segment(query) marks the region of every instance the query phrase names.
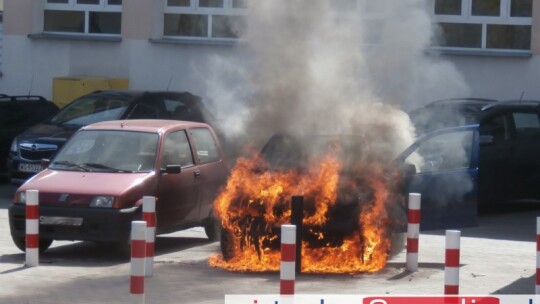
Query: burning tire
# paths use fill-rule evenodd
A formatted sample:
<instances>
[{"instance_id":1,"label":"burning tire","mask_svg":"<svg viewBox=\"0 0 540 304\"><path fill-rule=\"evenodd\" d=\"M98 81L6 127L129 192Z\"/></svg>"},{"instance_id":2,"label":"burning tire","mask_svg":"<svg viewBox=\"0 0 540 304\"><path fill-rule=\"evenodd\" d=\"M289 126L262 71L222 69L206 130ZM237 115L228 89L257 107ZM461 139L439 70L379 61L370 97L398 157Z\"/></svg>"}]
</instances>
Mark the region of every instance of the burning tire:
<instances>
[{"instance_id":1,"label":"burning tire","mask_svg":"<svg viewBox=\"0 0 540 304\"><path fill-rule=\"evenodd\" d=\"M222 229L221 232L220 246L222 255L224 260L227 261L231 259L235 256L234 243L233 238L233 234L229 231L225 229Z\"/></svg>"}]
</instances>

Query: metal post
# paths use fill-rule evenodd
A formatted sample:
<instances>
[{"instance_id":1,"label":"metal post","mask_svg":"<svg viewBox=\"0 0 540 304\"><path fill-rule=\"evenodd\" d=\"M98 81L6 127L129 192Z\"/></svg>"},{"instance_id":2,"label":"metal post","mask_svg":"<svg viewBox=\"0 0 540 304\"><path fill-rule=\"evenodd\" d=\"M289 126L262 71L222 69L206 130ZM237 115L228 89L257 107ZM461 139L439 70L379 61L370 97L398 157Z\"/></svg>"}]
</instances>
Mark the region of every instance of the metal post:
<instances>
[{"instance_id":1,"label":"metal post","mask_svg":"<svg viewBox=\"0 0 540 304\"><path fill-rule=\"evenodd\" d=\"M296 227L293 225L281 225L281 252L280 275L280 295L294 295L295 277L295 255L296 239L295 241L296 233Z\"/></svg>"},{"instance_id":2,"label":"metal post","mask_svg":"<svg viewBox=\"0 0 540 304\"><path fill-rule=\"evenodd\" d=\"M38 190L26 190L26 258L26 266L31 267L35 267L39 265L39 194Z\"/></svg>"},{"instance_id":3,"label":"metal post","mask_svg":"<svg viewBox=\"0 0 540 304\"><path fill-rule=\"evenodd\" d=\"M295 269L296 273L301 273L301 269L302 259L301 260L302 252L302 230L304 203L304 196L293 196L291 202L291 224L296 226L296 262Z\"/></svg>"}]
</instances>

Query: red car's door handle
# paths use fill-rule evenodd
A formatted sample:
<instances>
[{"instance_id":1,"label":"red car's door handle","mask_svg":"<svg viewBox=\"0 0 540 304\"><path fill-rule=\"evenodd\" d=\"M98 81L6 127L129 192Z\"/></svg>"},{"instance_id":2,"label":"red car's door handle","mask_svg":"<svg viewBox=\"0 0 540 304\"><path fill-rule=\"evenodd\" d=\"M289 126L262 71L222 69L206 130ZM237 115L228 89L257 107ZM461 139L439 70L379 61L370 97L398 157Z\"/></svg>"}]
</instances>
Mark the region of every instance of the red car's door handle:
<instances>
[{"instance_id":1,"label":"red car's door handle","mask_svg":"<svg viewBox=\"0 0 540 304\"><path fill-rule=\"evenodd\" d=\"M197 177L199 177L201 174L202 173L198 170L194 172L194 176Z\"/></svg>"}]
</instances>

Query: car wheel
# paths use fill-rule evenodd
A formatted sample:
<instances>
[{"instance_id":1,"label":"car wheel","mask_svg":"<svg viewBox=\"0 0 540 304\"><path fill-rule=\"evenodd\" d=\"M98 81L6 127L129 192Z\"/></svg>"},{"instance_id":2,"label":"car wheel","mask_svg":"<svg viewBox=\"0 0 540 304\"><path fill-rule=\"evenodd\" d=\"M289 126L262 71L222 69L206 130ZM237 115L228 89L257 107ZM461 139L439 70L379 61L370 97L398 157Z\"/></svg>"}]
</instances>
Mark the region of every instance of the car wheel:
<instances>
[{"instance_id":1,"label":"car wheel","mask_svg":"<svg viewBox=\"0 0 540 304\"><path fill-rule=\"evenodd\" d=\"M221 227L221 223L213 217L211 217L208 221L204 227L205 232L209 240L213 242L222 240L221 239L221 233L222 229Z\"/></svg>"},{"instance_id":2,"label":"car wheel","mask_svg":"<svg viewBox=\"0 0 540 304\"><path fill-rule=\"evenodd\" d=\"M124 259L130 259L131 257L131 243L128 239L123 241L119 241L115 243L114 242L112 247L113 247L115 252L119 258Z\"/></svg>"},{"instance_id":3,"label":"car wheel","mask_svg":"<svg viewBox=\"0 0 540 304\"><path fill-rule=\"evenodd\" d=\"M397 233L397 232L392 235L391 240L391 248L389 254L390 257L393 257L400 253L405 249L406 249L406 233Z\"/></svg>"},{"instance_id":4,"label":"car wheel","mask_svg":"<svg viewBox=\"0 0 540 304\"><path fill-rule=\"evenodd\" d=\"M13 241L17 248L24 252L26 251L26 241L25 237L14 237L12 236ZM52 239L46 239L40 238L39 241L39 252L42 253L44 252L52 245L53 241Z\"/></svg>"}]
</instances>

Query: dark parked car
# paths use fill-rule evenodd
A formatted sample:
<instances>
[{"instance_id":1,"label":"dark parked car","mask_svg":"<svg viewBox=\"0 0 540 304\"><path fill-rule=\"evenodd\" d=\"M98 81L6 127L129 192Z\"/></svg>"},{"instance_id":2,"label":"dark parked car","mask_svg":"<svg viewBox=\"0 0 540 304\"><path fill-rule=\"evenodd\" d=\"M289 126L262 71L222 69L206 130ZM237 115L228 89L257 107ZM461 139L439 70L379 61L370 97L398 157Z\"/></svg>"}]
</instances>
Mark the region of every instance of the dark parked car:
<instances>
[{"instance_id":1,"label":"dark parked car","mask_svg":"<svg viewBox=\"0 0 540 304\"><path fill-rule=\"evenodd\" d=\"M0 175L3 179L7 174L6 162L13 139L19 134L23 132L27 129L47 119L59 111L58 107L52 102L40 96L10 96L0 94Z\"/></svg>"},{"instance_id":2,"label":"dark parked car","mask_svg":"<svg viewBox=\"0 0 540 304\"><path fill-rule=\"evenodd\" d=\"M486 208L495 204L522 201L540 201L540 101L530 100L519 100L499 101L480 99L455 99L435 102L411 112L410 117L420 134L441 127L453 126L472 123L479 124L480 138L479 161L478 192L479 205Z\"/></svg>"},{"instance_id":3,"label":"dark parked car","mask_svg":"<svg viewBox=\"0 0 540 304\"><path fill-rule=\"evenodd\" d=\"M77 130L86 125L97 122L121 119L168 119L204 122L216 127L215 120L202 101L200 97L187 92L162 92L106 90L94 92L76 99L61 109L58 113L48 120L33 127L15 138L12 143L7 163L10 181L15 184L20 184L43 169L41 159L50 159L56 152Z\"/></svg>"},{"instance_id":4,"label":"dark parked car","mask_svg":"<svg viewBox=\"0 0 540 304\"><path fill-rule=\"evenodd\" d=\"M155 196L156 202L157 234L165 233L196 226L203 226L210 240L215 240L219 235L219 224L214 221L212 205L218 190L226 181L229 171L219 140L209 125L201 123L166 120L126 120L102 122L83 127L67 142L51 161L49 166L19 188L15 195L14 204L9 207L9 219L12 238L18 248L25 250L25 190L39 190L40 220L40 250L46 250L54 240L78 240L102 242L115 244L126 254L131 221L141 218L142 196Z\"/></svg>"}]
</instances>

